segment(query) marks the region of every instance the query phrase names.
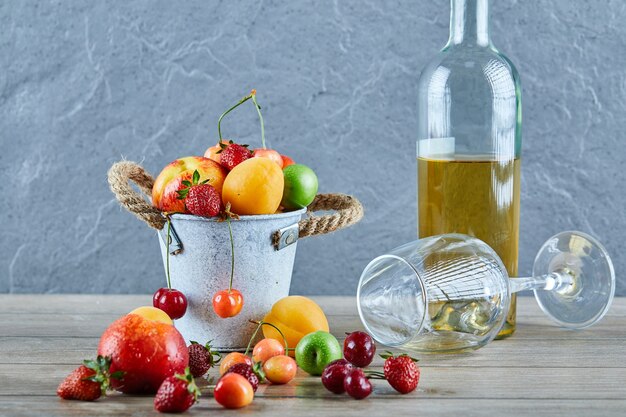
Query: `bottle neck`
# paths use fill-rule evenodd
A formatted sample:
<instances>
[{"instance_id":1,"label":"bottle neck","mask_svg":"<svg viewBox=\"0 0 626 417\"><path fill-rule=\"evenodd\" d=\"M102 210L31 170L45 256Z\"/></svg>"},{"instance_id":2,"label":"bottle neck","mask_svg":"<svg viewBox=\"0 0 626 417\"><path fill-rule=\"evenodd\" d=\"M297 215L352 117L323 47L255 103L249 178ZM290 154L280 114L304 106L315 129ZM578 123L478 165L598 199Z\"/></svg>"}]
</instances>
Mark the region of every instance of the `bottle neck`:
<instances>
[{"instance_id":1,"label":"bottle neck","mask_svg":"<svg viewBox=\"0 0 626 417\"><path fill-rule=\"evenodd\" d=\"M455 45L461 45L485 47L490 46L491 42L489 34L489 0L451 0L450 37L448 42L448 46Z\"/></svg>"}]
</instances>

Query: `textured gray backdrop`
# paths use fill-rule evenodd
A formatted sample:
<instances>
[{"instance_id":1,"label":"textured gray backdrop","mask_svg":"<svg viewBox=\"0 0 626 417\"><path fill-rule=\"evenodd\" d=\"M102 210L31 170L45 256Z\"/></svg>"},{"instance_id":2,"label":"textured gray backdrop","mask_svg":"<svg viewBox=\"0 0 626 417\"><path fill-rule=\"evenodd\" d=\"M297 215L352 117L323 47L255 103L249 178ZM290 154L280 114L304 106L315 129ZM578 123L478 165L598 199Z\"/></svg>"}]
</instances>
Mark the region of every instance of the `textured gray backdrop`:
<instances>
[{"instance_id":1,"label":"textured gray backdrop","mask_svg":"<svg viewBox=\"0 0 626 417\"><path fill-rule=\"evenodd\" d=\"M367 210L366 219L356 227L333 235L300 242L291 292L306 294L353 294L360 271L373 256L415 237L415 91L419 71L447 39L449 7L447 0L228 1L160 2L153 1L43 2L33 0L0 2L0 292L151 292L165 282L154 233L115 203L106 183L107 168L122 157L143 162L153 174L175 158L201 152L216 141L216 120L223 109L254 87L265 110L267 135L274 147L317 169L321 192L346 192L359 196ZM618 293L626 295L624 162L626 117L626 7L623 1L544 0L534 1L500 0L492 2L492 35L495 44L515 62L522 76L524 105L523 183L520 256L522 273L529 273L536 250L548 236L565 229L580 229L600 237L614 257L619 280ZM259 144L257 120L251 106L226 122L226 135Z\"/></svg>"}]
</instances>

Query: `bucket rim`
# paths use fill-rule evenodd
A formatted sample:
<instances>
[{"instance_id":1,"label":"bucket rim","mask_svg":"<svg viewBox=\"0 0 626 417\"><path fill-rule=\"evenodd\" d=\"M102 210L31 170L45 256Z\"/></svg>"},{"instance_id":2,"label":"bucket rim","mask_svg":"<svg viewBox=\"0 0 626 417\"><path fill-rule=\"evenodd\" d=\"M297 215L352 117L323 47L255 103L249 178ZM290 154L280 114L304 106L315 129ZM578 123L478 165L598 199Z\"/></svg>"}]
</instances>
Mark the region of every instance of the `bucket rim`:
<instances>
[{"instance_id":1,"label":"bucket rim","mask_svg":"<svg viewBox=\"0 0 626 417\"><path fill-rule=\"evenodd\" d=\"M263 215L240 215L238 221L249 221L270 220L288 218L293 217L300 216L306 212L307 208L306 207L298 210L275 214ZM191 214L177 213L173 213L169 216L174 220L184 220L206 222L216 222L220 221L218 217L209 218L195 215Z\"/></svg>"}]
</instances>

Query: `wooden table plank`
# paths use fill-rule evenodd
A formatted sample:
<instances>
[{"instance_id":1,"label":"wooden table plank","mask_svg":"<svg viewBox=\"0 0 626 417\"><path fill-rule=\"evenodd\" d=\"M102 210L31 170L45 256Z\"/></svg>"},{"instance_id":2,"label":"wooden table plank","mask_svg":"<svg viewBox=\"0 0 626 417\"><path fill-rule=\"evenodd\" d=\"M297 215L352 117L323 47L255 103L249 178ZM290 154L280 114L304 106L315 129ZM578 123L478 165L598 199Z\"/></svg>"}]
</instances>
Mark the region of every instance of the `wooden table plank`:
<instances>
[{"instance_id":1,"label":"wooden table plank","mask_svg":"<svg viewBox=\"0 0 626 417\"><path fill-rule=\"evenodd\" d=\"M623 362L626 339L615 339L602 340L602 343L589 343L584 340L574 340L563 339L558 341L560 351L569 352L565 358L554 358L555 340L526 340L516 335L514 339L494 342L482 349L466 355L421 355L420 360L420 367L468 367L533 368L559 365L563 368L626 368L626 362ZM71 365L94 356L99 338L64 338L54 337L48 338L26 337L0 337L0 364L48 364ZM373 366L382 366L382 359L376 357ZM525 358L522 362L519 358Z\"/></svg>"},{"instance_id":2,"label":"wooden table plank","mask_svg":"<svg viewBox=\"0 0 626 417\"><path fill-rule=\"evenodd\" d=\"M326 400L314 400L295 398L265 398L261 401L255 400L250 406L240 410L225 410L214 402L203 399L183 415L188 416L234 416L238 415L255 416L285 416L294 417L303 416L332 417L353 415L358 416L412 416L447 417L462 416L466 417L491 415L518 416L522 415L533 416L575 417L582 416L623 417L626 406L626 400L601 400L573 399L565 401L559 400L535 400L531 401L511 399L492 400L476 399L433 399L407 395L402 397L372 398L356 401L344 396L339 396ZM152 410L152 404L149 398L117 395L94 403L62 401L56 398L31 396L0 399L0 416L20 417L43 416L49 417L78 416L131 416L135 417L154 416L164 416Z\"/></svg>"},{"instance_id":3,"label":"wooden table plank","mask_svg":"<svg viewBox=\"0 0 626 417\"><path fill-rule=\"evenodd\" d=\"M318 379L300 373L294 382L285 386L261 386L253 404L238 413L333 416L425 413L429 415L484 415L486 411L510 415L626 415L626 299L617 299L605 319L593 328L575 332L557 328L545 317L532 298L522 298L518 308L518 330L514 336L467 355L423 355L421 359L422 376L419 391L404 396L398 395L383 381L375 381L375 391L368 399L356 402L345 396L336 396L324 390ZM157 415L152 408L152 398L114 395L95 404L61 401L53 395L58 382L84 358L93 356L101 333L109 323L137 306L150 303L150 295L113 296L0 295L0 415L22 416L49 415ZM328 314L333 333L342 339L343 332L362 328L356 313L354 297L314 297ZM211 399L211 387L203 382L204 398L188 415L234 415L220 407ZM377 358L372 367L379 369L383 362Z\"/></svg>"},{"instance_id":4,"label":"wooden table plank","mask_svg":"<svg viewBox=\"0 0 626 417\"><path fill-rule=\"evenodd\" d=\"M116 314L109 314L87 315L80 313L67 313L62 315L56 314L23 312L4 319L0 315L0 335L7 337L28 337L34 335L41 337L67 337L78 338L82 337L97 338L109 324L122 315ZM624 340L626 336L626 318L612 315L604 318L598 325L579 331L566 330L558 327L545 317L536 316L526 317L519 317L516 336L525 340L590 340L609 339ZM328 314L328 319L333 333L340 337L346 332L363 329L360 319L356 316Z\"/></svg>"},{"instance_id":5,"label":"wooden table plank","mask_svg":"<svg viewBox=\"0 0 626 417\"><path fill-rule=\"evenodd\" d=\"M422 399L429 398L507 399L560 399L564 400L581 398L594 399L626 399L626 386L623 382L626 372L625 368L567 368L551 367L533 368L532 372L511 368L493 368L444 367L436 369L423 367L419 390L416 394ZM73 369L75 365L0 365L0 373L4 382L0 388L0 396L54 395L56 384ZM256 398L275 397L318 398L333 399L335 395L325 390L322 385L319 377L310 377L300 369L296 378L292 384L274 386L262 385L256 393ZM372 398L382 397L401 398L385 381L375 380ZM198 381L198 385L203 389L203 393L211 397L212 387ZM210 376L217 378L219 374L216 369L211 371ZM33 379L38 373L41 377Z\"/></svg>"}]
</instances>

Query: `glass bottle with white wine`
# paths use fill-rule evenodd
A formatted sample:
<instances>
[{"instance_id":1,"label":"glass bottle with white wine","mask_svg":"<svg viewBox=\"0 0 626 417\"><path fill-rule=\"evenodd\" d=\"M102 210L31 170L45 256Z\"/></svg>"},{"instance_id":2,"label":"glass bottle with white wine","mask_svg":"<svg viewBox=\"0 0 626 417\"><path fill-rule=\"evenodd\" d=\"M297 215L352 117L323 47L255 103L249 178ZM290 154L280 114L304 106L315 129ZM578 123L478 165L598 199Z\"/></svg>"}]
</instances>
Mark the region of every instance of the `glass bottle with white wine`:
<instances>
[{"instance_id":1,"label":"glass bottle with white wine","mask_svg":"<svg viewBox=\"0 0 626 417\"><path fill-rule=\"evenodd\" d=\"M510 277L517 277L520 194L521 92L519 76L512 62L493 46L489 32L489 0L451 0L450 38L445 47L423 70L419 80L418 101L418 135L417 142L418 234L420 238L447 233L461 233L477 237L491 246L502 260ZM515 295L513 295L508 315L498 337L507 337L515 331ZM459 306L448 306L445 301L440 304L443 321L456 316L445 311ZM454 323L441 322L433 326L453 327Z\"/></svg>"}]
</instances>

